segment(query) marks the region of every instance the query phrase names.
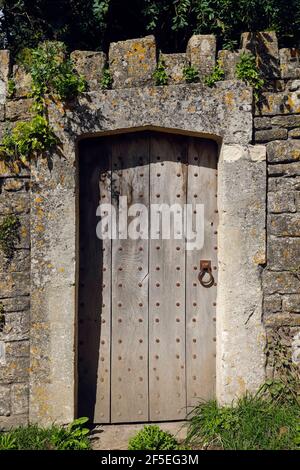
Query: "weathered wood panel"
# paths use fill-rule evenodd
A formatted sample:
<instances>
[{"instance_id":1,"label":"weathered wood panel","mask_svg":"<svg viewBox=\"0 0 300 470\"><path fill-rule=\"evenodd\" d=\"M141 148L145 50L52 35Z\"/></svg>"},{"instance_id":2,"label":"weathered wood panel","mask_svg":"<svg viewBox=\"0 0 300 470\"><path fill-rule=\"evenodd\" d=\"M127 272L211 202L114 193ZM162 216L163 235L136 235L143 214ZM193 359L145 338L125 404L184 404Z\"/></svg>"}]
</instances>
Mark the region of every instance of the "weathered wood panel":
<instances>
[{"instance_id":1,"label":"weathered wood panel","mask_svg":"<svg viewBox=\"0 0 300 470\"><path fill-rule=\"evenodd\" d=\"M132 422L148 420L148 240L134 240L128 239L113 240L112 245L112 362L113 366L111 376L111 422ZM128 208L133 204L139 203L148 206L149 202L149 138L140 134L133 137L125 136L115 139L112 145L112 202L117 211L119 196L127 196Z\"/></svg>"},{"instance_id":2,"label":"weathered wood panel","mask_svg":"<svg viewBox=\"0 0 300 470\"><path fill-rule=\"evenodd\" d=\"M149 384L150 420L176 420L186 417L185 360L185 244L183 239L177 239L173 237L174 219L171 225L171 239L167 240L161 239L164 234L159 234L160 240L150 240L149 293ZM180 212L186 200L186 138L158 135L154 134L151 139L150 152L150 204L176 204Z\"/></svg>"},{"instance_id":3,"label":"weathered wood panel","mask_svg":"<svg viewBox=\"0 0 300 470\"><path fill-rule=\"evenodd\" d=\"M201 249L187 250L186 255L186 345L187 379L187 398L188 406L194 405L201 399L210 399L215 397L215 312L216 286L206 288L200 285L198 278L200 265L200 260L211 260L213 275L217 281L217 222L218 218L217 209L217 149L214 142L190 139L188 154L188 181L187 202L193 205L193 212L196 208L196 204L203 204L204 210L204 244Z\"/></svg>"}]
</instances>

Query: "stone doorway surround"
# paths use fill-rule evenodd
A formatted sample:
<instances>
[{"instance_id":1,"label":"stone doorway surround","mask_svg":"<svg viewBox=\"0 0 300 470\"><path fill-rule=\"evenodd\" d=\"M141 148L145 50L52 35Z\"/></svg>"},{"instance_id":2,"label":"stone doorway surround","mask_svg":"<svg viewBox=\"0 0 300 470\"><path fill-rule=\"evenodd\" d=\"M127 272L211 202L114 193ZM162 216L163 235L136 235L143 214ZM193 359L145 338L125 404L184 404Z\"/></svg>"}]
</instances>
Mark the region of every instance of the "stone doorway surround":
<instances>
[{"instance_id":1,"label":"stone doorway surround","mask_svg":"<svg viewBox=\"0 0 300 470\"><path fill-rule=\"evenodd\" d=\"M77 390L77 306L78 205L77 143L80 139L124 132L145 130L192 135L215 140L219 145L218 182L219 226L218 237L219 277L216 311L217 325L217 398L220 403L229 403L247 390L255 390L265 378L265 333L262 321L262 267L265 263L266 193L266 153L264 145L252 145L252 90L241 82L228 80L220 83L211 89L200 84L182 84L157 87L131 82L129 88L119 87L106 91L91 91L82 95L75 106L63 109L60 104L49 104L50 121L60 139L60 149L48 159L40 159L31 169L31 330L30 401L30 421L40 423L69 422L76 416Z\"/></svg>"}]
</instances>

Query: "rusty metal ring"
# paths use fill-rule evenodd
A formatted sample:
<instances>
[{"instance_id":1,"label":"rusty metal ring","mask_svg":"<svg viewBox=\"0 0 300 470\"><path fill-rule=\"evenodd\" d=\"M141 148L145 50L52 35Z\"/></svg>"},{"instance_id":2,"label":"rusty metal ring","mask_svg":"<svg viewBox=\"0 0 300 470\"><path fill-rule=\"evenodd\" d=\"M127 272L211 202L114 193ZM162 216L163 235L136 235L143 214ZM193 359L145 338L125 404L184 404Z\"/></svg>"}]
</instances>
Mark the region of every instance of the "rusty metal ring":
<instances>
[{"instance_id":1,"label":"rusty metal ring","mask_svg":"<svg viewBox=\"0 0 300 470\"><path fill-rule=\"evenodd\" d=\"M200 283L203 287L208 288L212 287L214 284L214 277L210 269L205 269L201 271L200 270L198 278ZM210 275L209 276L209 280L205 281L203 279L206 274Z\"/></svg>"}]
</instances>

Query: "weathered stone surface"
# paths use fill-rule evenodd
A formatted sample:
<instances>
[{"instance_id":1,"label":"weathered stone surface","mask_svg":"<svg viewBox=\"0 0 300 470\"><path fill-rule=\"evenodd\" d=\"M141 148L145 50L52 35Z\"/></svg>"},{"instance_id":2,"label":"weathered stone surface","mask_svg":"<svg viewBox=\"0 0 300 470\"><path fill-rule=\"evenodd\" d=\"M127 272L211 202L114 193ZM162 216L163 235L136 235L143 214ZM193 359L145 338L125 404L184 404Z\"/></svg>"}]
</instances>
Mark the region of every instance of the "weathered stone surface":
<instances>
[{"instance_id":1,"label":"weathered stone surface","mask_svg":"<svg viewBox=\"0 0 300 470\"><path fill-rule=\"evenodd\" d=\"M192 66L194 66L199 70L199 74L201 78L205 77L211 73L215 65L216 57L216 37L213 35L193 35L188 42L186 51L188 60Z\"/></svg>"},{"instance_id":2,"label":"weathered stone surface","mask_svg":"<svg viewBox=\"0 0 300 470\"><path fill-rule=\"evenodd\" d=\"M288 136L290 138L300 138L300 128L296 128L298 129L293 129L289 131Z\"/></svg>"},{"instance_id":3,"label":"weathered stone surface","mask_svg":"<svg viewBox=\"0 0 300 470\"><path fill-rule=\"evenodd\" d=\"M260 277L260 265L265 262L266 160L264 145L245 148L238 146L224 146L219 163L219 223L218 236L219 272L217 302L218 307L217 318L217 337L222 339L217 344L217 395L221 403L230 403L233 397L241 396L248 390L255 390L264 380L265 373L264 362L265 332L261 322L262 312L262 289Z\"/></svg>"},{"instance_id":4,"label":"weathered stone surface","mask_svg":"<svg viewBox=\"0 0 300 470\"><path fill-rule=\"evenodd\" d=\"M274 192L269 192L268 195L268 209L269 213L282 213L289 212L293 213L296 212L296 208L295 197L293 192L288 193L282 192L272 193Z\"/></svg>"},{"instance_id":5,"label":"weathered stone surface","mask_svg":"<svg viewBox=\"0 0 300 470\"><path fill-rule=\"evenodd\" d=\"M255 118L255 122L256 120L257 119L266 119L271 120L271 125L274 126L284 127L289 128L300 127L300 115L284 115L282 116L276 116L271 118Z\"/></svg>"},{"instance_id":6,"label":"weathered stone surface","mask_svg":"<svg viewBox=\"0 0 300 470\"><path fill-rule=\"evenodd\" d=\"M29 336L29 312L23 312L11 313L5 312L5 323L4 328L2 333L0 333L0 337L6 341L18 341L27 340Z\"/></svg>"},{"instance_id":7,"label":"weathered stone surface","mask_svg":"<svg viewBox=\"0 0 300 470\"><path fill-rule=\"evenodd\" d=\"M50 120L62 142L66 141L66 136L76 138L78 134L114 130L147 127L188 130L202 133L207 136L212 135L223 138L224 143L239 143L243 145L252 141L252 90L243 83L235 81L224 81L218 83L213 89L201 84L184 84L159 87L134 88L87 94L79 98L79 107L71 114L67 111L64 117L53 103L49 109Z\"/></svg>"},{"instance_id":8,"label":"weathered stone surface","mask_svg":"<svg viewBox=\"0 0 300 470\"><path fill-rule=\"evenodd\" d=\"M279 214L277 215L271 215L268 222L269 230L271 234L279 237L288 237L286 236L295 237L300 237L300 219L299 214Z\"/></svg>"},{"instance_id":9,"label":"weathered stone surface","mask_svg":"<svg viewBox=\"0 0 300 470\"><path fill-rule=\"evenodd\" d=\"M28 214L30 210L30 201L29 194L25 192L21 192L17 194L5 192L1 192L0 195L0 216L4 216L10 214L22 215L23 214Z\"/></svg>"},{"instance_id":10,"label":"weathered stone surface","mask_svg":"<svg viewBox=\"0 0 300 470\"><path fill-rule=\"evenodd\" d=\"M14 273L8 273L6 274L0 273L0 298L22 296L29 294L30 286L30 280L26 272L22 273L12 272Z\"/></svg>"},{"instance_id":11,"label":"weathered stone surface","mask_svg":"<svg viewBox=\"0 0 300 470\"><path fill-rule=\"evenodd\" d=\"M9 100L6 105L6 117L7 119L12 121L21 120L26 120L30 119L33 115L31 109L33 102L31 98L26 99L10 100Z\"/></svg>"},{"instance_id":12,"label":"weathered stone surface","mask_svg":"<svg viewBox=\"0 0 300 470\"><path fill-rule=\"evenodd\" d=\"M294 176L296 177L290 178L283 178L279 176L277 177L273 177L269 179L268 184L268 190L271 192L283 193L298 194L296 193L300 191L300 177Z\"/></svg>"},{"instance_id":13,"label":"weathered stone surface","mask_svg":"<svg viewBox=\"0 0 300 470\"><path fill-rule=\"evenodd\" d=\"M0 416L10 416L11 412L11 394L10 385L0 385Z\"/></svg>"},{"instance_id":14,"label":"weathered stone surface","mask_svg":"<svg viewBox=\"0 0 300 470\"><path fill-rule=\"evenodd\" d=\"M4 178L5 177L9 177L20 176L18 177L25 176L29 176L30 172L30 171L29 167L23 167L20 169L15 165L10 164L9 167L4 161L0 161L0 177ZM0 128L0 133L1 131L1 126ZM6 123L9 124L13 124L11 123Z\"/></svg>"},{"instance_id":15,"label":"weathered stone surface","mask_svg":"<svg viewBox=\"0 0 300 470\"><path fill-rule=\"evenodd\" d=\"M252 53L256 56L257 65L262 75L268 78L276 78L280 77L279 58L279 54L277 37L275 32L269 31L265 31L263 32L253 32L255 33L246 32L241 35L241 49L250 51Z\"/></svg>"},{"instance_id":16,"label":"weathered stone surface","mask_svg":"<svg viewBox=\"0 0 300 470\"><path fill-rule=\"evenodd\" d=\"M236 77L236 66L240 59L242 51L236 51L222 50L218 52L218 59L224 71L225 75L225 79L228 80L235 79Z\"/></svg>"},{"instance_id":17,"label":"weathered stone surface","mask_svg":"<svg viewBox=\"0 0 300 470\"><path fill-rule=\"evenodd\" d=\"M28 413L29 401L29 389L28 384L24 383L22 384L13 384L11 388L12 411L13 414L16 415Z\"/></svg>"},{"instance_id":18,"label":"weathered stone surface","mask_svg":"<svg viewBox=\"0 0 300 470\"><path fill-rule=\"evenodd\" d=\"M3 185L2 184L2 189L9 192L17 192L25 189L26 187L28 190L28 183L29 183L27 179L19 178L7 178L6 180L5 178Z\"/></svg>"},{"instance_id":19,"label":"weathered stone surface","mask_svg":"<svg viewBox=\"0 0 300 470\"><path fill-rule=\"evenodd\" d=\"M286 142L272 142L267 145L267 156L268 162L272 163L293 162L300 160L300 141L288 141Z\"/></svg>"},{"instance_id":20,"label":"weathered stone surface","mask_svg":"<svg viewBox=\"0 0 300 470\"><path fill-rule=\"evenodd\" d=\"M285 79L288 78L300 78L300 51L294 48L290 49L286 48L279 49L280 63L280 67L281 77Z\"/></svg>"},{"instance_id":21,"label":"weathered stone surface","mask_svg":"<svg viewBox=\"0 0 300 470\"><path fill-rule=\"evenodd\" d=\"M9 431L10 430L15 427L24 426L28 425L28 413L21 415L13 415L6 417L1 417L1 429Z\"/></svg>"},{"instance_id":22,"label":"weathered stone surface","mask_svg":"<svg viewBox=\"0 0 300 470\"><path fill-rule=\"evenodd\" d=\"M271 129L263 130L259 130L255 132L254 140L259 143L272 141L280 139L287 139L288 135L288 133L287 129L277 128L273 128Z\"/></svg>"},{"instance_id":23,"label":"weathered stone surface","mask_svg":"<svg viewBox=\"0 0 300 470\"><path fill-rule=\"evenodd\" d=\"M300 312L300 293L296 294L284 295L282 298L282 305L283 311L290 312Z\"/></svg>"},{"instance_id":24,"label":"weathered stone surface","mask_svg":"<svg viewBox=\"0 0 300 470\"><path fill-rule=\"evenodd\" d=\"M23 383L28 381L29 363L29 358L13 358L11 359L6 359L6 367L0 367L0 382L9 384L10 383L18 383L23 382Z\"/></svg>"},{"instance_id":25,"label":"weathered stone surface","mask_svg":"<svg viewBox=\"0 0 300 470\"><path fill-rule=\"evenodd\" d=\"M0 104L4 104L6 100L7 94L7 86L9 77L10 61L10 54L8 50L0 50Z\"/></svg>"},{"instance_id":26,"label":"weathered stone surface","mask_svg":"<svg viewBox=\"0 0 300 470\"><path fill-rule=\"evenodd\" d=\"M15 89L14 98L23 98L28 97L31 91L32 83L31 74L27 73L23 66L18 65L14 65L13 68L13 77L15 85Z\"/></svg>"},{"instance_id":27,"label":"weathered stone surface","mask_svg":"<svg viewBox=\"0 0 300 470\"><path fill-rule=\"evenodd\" d=\"M15 298L2 298L1 301L4 307L4 309L6 313L11 312L21 312L29 310L30 304L30 298L31 297L27 296L20 297L22 296Z\"/></svg>"},{"instance_id":28,"label":"weathered stone surface","mask_svg":"<svg viewBox=\"0 0 300 470\"><path fill-rule=\"evenodd\" d=\"M271 118L265 117L257 117L255 118L254 119L254 126L256 130L262 130L271 129L272 127Z\"/></svg>"},{"instance_id":29,"label":"weathered stone surface","mask_svg":"<svg viewBox=\"0 0 300 470\"><path fill-rule=\"evenodd\" d=\"M151 84L154 81L152 77L156 67L156 44L154 36L148 36L140 39L134 39L110 44L109 53L109 63L115 89L116 88L129 88L133 86L143 86Z\"/></svg>"},{"instance_id":30,"label":"weathered stone surface","mask_svg":"<svg viewBox=\"0 0 300 470\"><path fill-rule=\"evenodd\" d=\"M271 116L281 114L300 114L300 101L299 92L293 92L275 93L265 92L267 93L262 93L262 97L260 101L256 106L256 115L267 116Z\"/></svg>"},{"instance_id":31,"label":"weathered stone surface","mask_svg":"<svg viewBox=\"0 0 300 470\"><path fill-rule=\"evenodd\" d=\"M268 236L268 267L269 269L278 271L283 270L295 270L299 268L299 259L298 255L300 252L300 239L294 238L284 238L284 239L272 236Z\"/></svg>"},{"instance_id":32,"label":"weathered stone surface","mask_svg":"<svg viewBox=\"0 0 300 470\"><path fill-rule=\"evenodd\" d=\"M0 104L0 121L4 121L5 119L5 106L4 104Z\"/></svg>"},{"instance_id":33,"label":"weathered stone surface","mask_svg":"<svg viewBox=\"0 0 300 470\"><path fill-rule=\"evenodd\" d=\"M282 300L280 295L278 294L272 294L274 295L270 295L264 296L264 300L263 305L264 315L269 314L275 313L276 312L280 312L282 309Z\"/></svg>"},{"instance_id":34,"label":"weathered stone surface","mask_svg":"<svg viewBox=\"0 0 300 470\"><path fill-rule=\"evenodd\" d=\"M107 58L105 52L82 51L76 50L71 53L71 58L74 64L75 69L78 73L84 77L87 82L88 86L91 91L100 89L100 83L106 63Z\"/></svg>"},{"instance_id":35,"label":"weathered stone surface","mask_svg":"<svg viewBox=\"0 0 300 470\"><path fill-rule=\"evenodd\" d=\"M160 56L161 61L165 64L165 68L169 78L168 83L172 83L176 84L185 81L183 73L183 69L187 64L187 59L186 54L182 53L172 54L163 54L163 52Z\"/></svg>"},{"instance_id":36,"label":"weathered stone surface","mask_svg":"<svg viewBox=\"0 0 300 470\"><path fill-rule=\"evenodd\" d=\"M20 272L29 271L30 267L30 254L29 250L20 249L16 249L13 258L8 258L4 256L0 256L0 273L16 272Z\"/></svg>"},{"instance_id":37,"label":"weathered stone surface","mask_svg":"<svg viewBox=\"0 0 300 470\"><path fill-rule=\"evenodd\" d=\"M300 331L296 331L292 337L291 345L292 353L292 357L293 363L299 365L300 363Z\"/></svg>"},{"instance_id":38,"label":"weathered stone surface","mask_svg":"<svg viewBox=\"0 0 300 470\"><path fill-rule=\"evenodd\" d=\"M300 162L296 162L292 163L274 164L268 166L268 175L271 176L292 176L292 177L296 176L300 176Z\"/></svg>"},{"instance_id":39,"label":"weathered stone surface","mask_svg":"<svg viewBox=\"0 0 300 470\"><path fill-rule=\"evenodd\" d=\"M29 357L30 347L29 340L19 340L21 341L6 342L6 353L7 357ZM28 316L29 318L29 313Z\"/></svg>"},{"instance_id":40,"label":"weathered stone surface","mask_svg":"<svg viewBox=\"0 0 300 470\"><path fill-rule=\"evenodd\" d=\"M289 326L300 326L300 315L296 314L283 312L284 313L278 313L269 315L265 315L264 320L265 325L269 327L272 326L278 328L278 327Z\"/></svg>"},{"instance_id":41,"label":"weathered stone surface","mask_svg":"<svg viewBox=\"0 0 300 470\"><path fill-rule=\"evenodd\" d=\"M285 272L287 271L281 272L274 272L265 270L263 274L263 284L264 292L269 295L274 293L287 294L298 294L300 290L300 280L296 274L297 273Z\"/></svg>"}]
</instances>

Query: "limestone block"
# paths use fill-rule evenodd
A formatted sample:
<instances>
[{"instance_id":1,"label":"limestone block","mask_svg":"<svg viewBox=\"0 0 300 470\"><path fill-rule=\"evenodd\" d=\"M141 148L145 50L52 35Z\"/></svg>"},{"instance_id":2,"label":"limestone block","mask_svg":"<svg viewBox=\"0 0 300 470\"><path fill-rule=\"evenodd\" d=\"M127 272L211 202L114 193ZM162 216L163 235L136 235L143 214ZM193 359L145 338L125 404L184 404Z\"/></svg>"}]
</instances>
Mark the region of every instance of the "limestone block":
<instances>
[{"instance_id":1,"label":"limestone block","mask_svg":"<svg viewBox=\"0 0 300 470\"><path fill-rule=\"evenodd\" d=\"M288 137L291 138L296 139L300 137L300 128L297 128L290 130L288 134Z\"/></svg>"},{"instance_id":2,"label":"limestone block","mask_svg":"<svg viewBox=\"0 0 300 470\"><path fill-rule=\"evenodd\" d=\"M284 295L282 298L282 303L283 311L290 312L300 312L300 294L298 293L299 294L294 294Z\"/></svg>"},{"instance_id":3,"label":"limestone block","mask_svg":"<svg viewBox=\"0 0 300 470\"><path fill-rule=\"evenodd\" d=\"M284 313L278 313L269 315L265 315L264 320L264 324L268 327L274 327L279 328L277 327L294 326L300 326L300 315L286 312L282 312Z\"/></svg>"},{"instance_id":4,"label":"limestone block","mask_svg":"<svg viewBox=\"0 0 300 470\"><path fill-rule=\"evenodd\" d=\"M296 212L295 198L293 192L269 192L268 195L268 212L271 213L280 213L289 212L293 213Z\"/></svg>"},{"instance_id":5,"label":"limestone block","mask_svg":"<svg viewBox=\"0 0 300 470\"><path fill-rule=\"evenodd\" d=\"M280 140L284 140L288 138L288 133L287 129L277 128L271 128L273 129L261 130L257 130L254 135L254 140L259 143L272 141L282 139Z\"/></svg>"},{"instance_id":6,"label":"limestone block","mask_svg":"<svg viewBox=\"0 0 300 470\"><path fill-rule=\"evenodd\" d=\"M32 83L31 74L27 73L23 66L18 65L14 65L13 68L13 77L15 85L15 90L14 97L17 98L24 98L28 96L30 94L31 90Z\"/></svg>"},{"instance_id":7,"label":"limestone block","mask_svg":"<svg viewBox=\"0 0 300 470\"><path fill-rule=\"evenodd\" d=\"M254 128L257 130L262 130L271 129L272 127L271 118L267 117L257 117L255 118L254 119Z\"/></svg>"},{"instance_id":8,"label":"limestone block","mask_svg":"<svg viewBox=\"0 0 300 470\"><path fill-rule=\"evenodd\" d=\"M24 272L17 273L16 271L12 273L0 273L0 298L24 296L29 294L30 286L30 280L28 276L28 273Z\"/></svg>"},{"instance_id":9,"label":"limestone block","mask_svg":"<svg viewBox=\"0 0 300 470\"><path fill-rule=\"evenodd\" d=\"M187 58L191 65L196 67L199 71L199 74L201 78L205 77L211 73L215 65L216 59L216 37L213 35L193 35L188 42L187 47Z\"/></svg>"},{"instance_id":10,"label":"limestone block","mask_svg":"<svg viewBox=\"0 0 300 470\"><path fill-rule=\"evenodd\" d=\"M267 144L267 158L269 163L273 163L294 162L300 160L300 141L296 141L278 142L275 141Z\"/></svg>"},{"instance_id":11,"label":"limestone block","mask_svg":"<svg viewBox=\"0 0 300 470\"><path fill-rule=\"evenodd\" d=\"M29 402L29 388L27 384L25 383L21 383L23 384L13 384L11 388L11 398L12 414L24 414L28 412Z\"/></svg>"},{"instance_id":12,"label":"limestone block","mask_svg":"<svg viewBox=\"0 0 300 470\"><path fill-rule=\"evenodd\" d=\"M237 78L236 77L236 66L240 59L241 54L242 50L236 51L222 50L218 52L218 59L220 62L225 73L225 79L229 80Z\"/></svg>"},{"instance_id":13,"label":"limestone block","mask_svg":"<svg viewBox=\"0 0 300 470\"><path fill-rule=\"evenodd\" d=\"M256 61L258 68L263 76L267 78L280 78L279 56L278 43L276 33L271 31L265 31L263 32L256 32L252 33L248 32L242 33L241 38L241 49L249 51L256 56Z\"/></svg>"},{"instance_id":14,"label":"limestone block","mask_svg":"<svg viewBox=\"0 0 300 470\"><path fill-rule=\"evenodd\" d=\"M274 294L272 295L268 295L264 296L264 300L263 305L264 314L271 314L276 312L280 312L282 308L282 303L281 296L278 294Z\"/></svg>"},{"instance_id":15,"label":"limestone block","mask_svg":"<svg viewBox=\"0 0 300 470\"><path fill-rule=\"evenodd\" d=\"M300 114L300 99L299 92L295 91L296 92L287 92L275 93L269 92L263 93L260 102L256 106L256 115L265 116L281 115L292 114Z\"/></svg>"},{"instance_id":16,"label":"limestone block","mask_svg":"<svg viewBox=\"0 0 300 470\"><path fill-rule=\"evenodd\" d=\"M133 87L144 86L153 82L153 74L156 68L156 44L154 36L147 36L140 39L133 39L110 44L109 53L109 64L113 79L114 88L129 88Z\"/></svg>"},{"instance_id":17,"label":"limestone block","mask_svg":"<svg viewBox=\"0 0 300 470\"><path fill-rule=\"evenodd\" d=\"M169 79L168 83L172 83L176 84L185 81L183 74L183 70L187 63L187 59L186 54L182 53L172 54L163 54L163 53L159 55L161 60L165 65L166 71L168 75Z\"/></svg>"},{"instance_id":18,"label":"limestone block","mask_svg":"<svg viewBox=\"0 0 300 470\"><path fill-rule=\"evenodd\" d=\"M269 216L268 224L269 228L269 233L276 236L281 237L300 237L300 219L299 214L278 214Z\"/></svg>"},{"instance_id":19,"label":"limestone block","mask_svg":"<svg viewBox=\"0 0 300 470\"><path fill-rule=\"evenodd\" d=\"M33 113L31 109L33 104L33 100L31 98L29 99L28 99L9 100L6 105L6 117L7 119L12 121L21 120L27 120L33 117Z\"/></svg>"},{"instance_id":20,"label":"limestone block","mask_svg":"<svg viewBox=\"0 0 300 470\"><path fill-rule=\"evenodd\" d=\"M299 161L292 163L288 163L278 164L268 165L268 175L271 176L300 176L300 162Z\"/></svg>"},{"instance_id":21,"label":"limestone block","mask_svg":"<svg viewBox=\"0 0 300 470\"><path fill-rule=\"evenodd\" d=\"M280 67L281 77L285 79L288 78L300 78L300 50L294 48L290 49L286 48L283 48L279 50L280 63Z\"/></svg>"},{"instance_id":22,"label":"limestone block","mask_svg":"<svg viewBox=\"0 0 300 470\"><path fill-rule=\"evenodd\" d=\"M11 413L11 402L10 385L0 385L0 416L9 416Z\"/></svg>"},{"instance_id":23,"label":"limestone block","mask_svg":"<svg viewBox=\"0 0 300 470\"><path fill-rule=\"evenodd\" d=\"M8 360L7 358L5 367L0 367L0 382L7 383L23 383L28 380L29 364L29 358L13 358Z\"/></svg>"},{"instance_id":24,"label":"limestone block","mask_svg":"<svg viewBox=\"0 0 300 470\"><path fill-rule=\"evenodd\" d=\"M300 127L300 115L280 115L271 118L271 122L272 125L277 126L289 128L295 128ZM255 118L255 120L260 119L270 119L270 118Z\"/></svg>"},{"instance_id":25,"label":"limestone block","mask_svg":"<svg viewBox=\"0 0 300 470\"><path fill-rule=\"evenodd\" d=\"M265 294L271 294L275 293L286 294L298 294L300 290L300 280L295 273L285 272L278 272L266 270L263 273L263 287Z\"/></svg>"},{"instance_id":26,"label":"limestone block","mask_svg":"<svg viewBox=\"0 0 300 470\"><path fill-rule=\"evenodd\" d=\"M286 271L289 270L294 271L299 268L299 259L298 255L300 252L300 239L294 238L286 238L288 237L281 238L270 235L268 238L268 257L267 261L269 269L278 271L282 270Z\"/></svg>"},{"instance_id":27,"label":"limestone block","mask_svg":"<svg viewBox=\"0 0 300 470\"><path fill-rule=\"evenodd\" d=\"M98 90L100 86L100 82L102 77L104 68L106 63L106 55L104 52L82 51L76 50L71 53L71 58L74 64L74 67L77 72L84 77L88 84L89 90L94 91Z\"/></svg>"},{"instance_id":28,"label":"limestone block","mask_svg":"<svg viewBox=\"0 0 300 470\"><path fill-rule=\"evenodd\" d=\"M6 100L7 94L7 86L9 77L10 69L10 54L8 50L0 50L0 104L4 104Z\"/></svg>"}]
</instances>

